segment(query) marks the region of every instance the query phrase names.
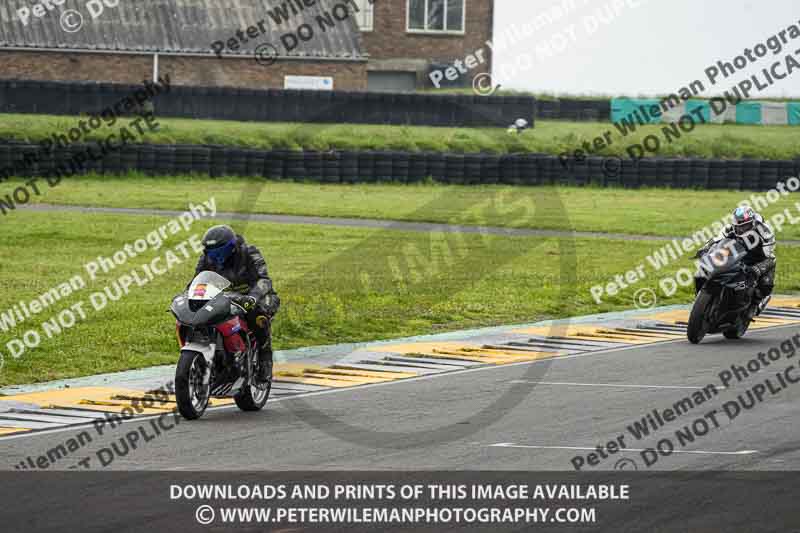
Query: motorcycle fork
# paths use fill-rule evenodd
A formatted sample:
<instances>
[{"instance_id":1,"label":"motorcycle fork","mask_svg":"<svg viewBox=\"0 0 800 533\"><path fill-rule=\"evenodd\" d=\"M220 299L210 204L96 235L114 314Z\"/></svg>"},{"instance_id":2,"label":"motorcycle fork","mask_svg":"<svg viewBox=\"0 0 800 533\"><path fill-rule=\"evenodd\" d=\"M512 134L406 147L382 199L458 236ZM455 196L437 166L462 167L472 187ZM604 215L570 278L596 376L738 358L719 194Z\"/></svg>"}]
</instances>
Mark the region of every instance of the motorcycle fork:
<instances>
[{"instance_id":1,"label":"motorcycle fork","mask_svg":"<svg viewBox=\"0 0 800 533\"><path fill-rule=\"evenodd\" d=\"M258 345L252 332L248 332L246 339L247 341L247 350L246 355L247 359L246 374L244 377L247 384L249 384L253 382L255 374L257 362L258 362Z\"/></svg>"},{"instance_id":2,"label":"motorcycle fork","mask_svg":"<svg viewBox=\"0 0 800 533\"><path fill-rule=\"evenodd\" d=\"M704 320L706 324L710 326L717 323L718 313L719 310L724 297L724 287L717 291L707 291L712 297L711 303L707 310L706 309Z\"/></svg>"}]
</instances>

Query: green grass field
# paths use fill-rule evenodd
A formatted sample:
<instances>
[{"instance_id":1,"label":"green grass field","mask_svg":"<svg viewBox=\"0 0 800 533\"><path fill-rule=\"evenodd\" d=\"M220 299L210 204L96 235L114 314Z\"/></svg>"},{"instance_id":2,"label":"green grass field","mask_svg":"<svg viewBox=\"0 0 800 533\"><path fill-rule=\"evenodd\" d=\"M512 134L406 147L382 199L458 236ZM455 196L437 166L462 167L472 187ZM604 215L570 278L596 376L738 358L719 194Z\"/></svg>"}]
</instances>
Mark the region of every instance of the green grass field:
<instances>
[{"instance_id":1,"label":"green grass field","mask_svg":"<svg viewBox=\"0 0 800 533\"><path fill-rule=\"evenodd\" d=\"M159 131L145 135L146 142L232 145L268 149L310 149L314 150L359 149L509 153L524 152L552 154L572 153L586 141L590 142L607 131L613 131L612 144L598 154L626 156L625 150L632 143L639 143L646 135L661 132L661 125L644 126L623 139L611 124L591 122L537 121L535 128L520 135L508 134L504 128L452 128L364 125L267 123L161 118ZM800 155L797 129L786 126L702 125L671 143L665 143L657 156L734 158L791 159ZM66 132L77 124L77 118L39 115L0 114L0 139L12 139L24 141L37 141L50 136L54 132ZM105 138L110 132L101 127L90 135L89 139Z\"/></svg>"},{"instance_id":2,"label":"green grass field","mask_svg":"<svg viewBox=\"0 0 800 533\"><path fill-rule=\"evenodd\" d=\"M633 292L640 287L657 287L658 279L667 272L649 272L648 280L599 305L592 300L588 289L640 263L659 243L595 239L515 238L472 235L409 233L392 231L251 223L245 227L240 223L234 225L264 252L284 305L275 322L275 344L278 349L335 343L381 339L474 327L526 322L631 308ZM0 333L0 349L6 362L0 373L0 385L33 382L173 363L177 360L173 321L167 310L170 298L186 284L194 268L194 256L96 313L90 305L89 295L174 246L189 234L181 232L160 250L147 252L112 271L10 331ZM0 236L0 256L7 258L0 267L4 290L0 299L0 313L21 300L29 300L78 273L89 282L82 265L100 255L107 256L161 225L168 219L148 216L18 212L4 221L6 230ZM43 335L42 344L16 359L9 354L7 343L61 311L83 300L88 318L50 340ZM800 289L800 249L780 247L779 292ZM669 298L661 298L659 304L688 302L692 294L685 288ZM191 232L200 234L211 222L197 223ZM689 260L673 264L669 270L690 266Z\"/></svg>"},{"instance_id":3,"label":"green grass field","mask_svg":"<svg viewBox=\"0 0 800 533\"><path fill-rule=\"evenodd\" d=\"M55 188L43 187L41 202L70 205L183 209L189 202L214 196L221 211L365 218L465 224L671 236L689 235L730 213L737 204L754 193L738 191L698 191L694 190L557 187L461 186L434 184L406 185L382 184L333 185L255 179L182 177L150 177L132 175L120 177L77 177L66 180ZM795 217L800 217L800 209L794 205L800 201L800 194L793 193L762 212L768 217L789 208ZM781 238L800 239L800 224L786 226L780 234ZM503 204L524 203L534 216L520 216L515 210L501 208ZM0 197L11 192L20 180L0 184ZM490 210L482 209L485 198L498 199L498 208Z\"/></svg>"},{"instance_id":4,"label":"green grass field","mask_svg":"<svg viewBox=\"0 0 800 533\"><path fill-rule=\"evenodd\" d=\"M434 234L303 225L283 225L237 221L232 225L263 251L284 304L274 327L276 349L392 338L475 327L527 322L633 308L633 295L639 288L658 288L660 279L692 262L681 259L658 273L647 269L647 279L598 304L589 289L637 266L664 243L652 241ZM235 178L151 177L134 174L118 177L87 176L67 179L54 189L41 183L42 195L35 200L52 204L177 209L215 197L219 211L350 217L461 224L656 235L689 235L725 215L750 192L655 189L633 190L606 188L364 184L336 185ZM96 313L89 303L90 295L157 256L189 235L177 235L159 251L146 252L7 332L0 329L0 352L4 357L0 385L34 382L174 363L177 353L169 301L193 275L194 257ZM573 147L607 127L599 124L544 123L529 135L511 136L502 131L368 126L312 126L169 120L150 141L239 144L247 146L294 148L382 148L469 151L532 151L556 153ZM17 211L0 218L7 229L0 236L0 277L6 290L0 296L0 314L21 300L27 302L78 273L88 280L82 265L100 255L108 256L166 222L165 217L77 213ZM788 128L708 126L670 148L683 155L782 157L798 152ZM0 115L0 137L34 140L72 123L65 118ZM800 291L800 248L779 246L778 292ZM81 301L88 316L60 335L47 339L40 324ZM6 344L31 329L43 334L42 344L15 359ZM690 302L692 289L685 288L668 297L659 291L659 305ZM767 217L787 207L800 216L795 194L764 211ZM789 225L778 238L800 238L800 229ZM0 198L10 193L22 180L0 184ZM201 234L213 221L195 225L193 233Z\"/></svg>"}]
</instances>

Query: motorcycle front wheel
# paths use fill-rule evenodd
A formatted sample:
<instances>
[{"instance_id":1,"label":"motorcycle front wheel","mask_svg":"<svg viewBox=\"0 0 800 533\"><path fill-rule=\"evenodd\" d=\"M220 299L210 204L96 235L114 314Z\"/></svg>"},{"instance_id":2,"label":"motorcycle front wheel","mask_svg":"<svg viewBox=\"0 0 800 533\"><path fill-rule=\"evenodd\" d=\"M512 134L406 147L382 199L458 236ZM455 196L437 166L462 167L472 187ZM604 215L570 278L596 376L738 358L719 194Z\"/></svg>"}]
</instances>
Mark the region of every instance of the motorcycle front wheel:
<instances>
[{"instance_id":1,"label":"motorcycle front wheel","mask_svg":"<svg viewBox=\"0 0 800 533\"><path fill-rule=\"evenodd\" d=\"M267 402L271 390L272 378L272 370L268 371L269 379L265 382L260 382L254 379L252 384L245 384L238 393L234 394L234 399L237 406L243 411L260 411Z\"/></svg>"},{"instance_id":2,"label":"motorcycle front wheel","mask_svg":"<svg viewBox=\"0 0 800 533\"><path fill-rule=\"evenodd\" d=\"M205 379L207 368L207 364L205 358L201 353L192 351L183 351L178 363L175 380L175 395L179 411L183 417L189 420L193 420L202 416L208 405L210 394L210 388Z\"/></svg>"},{"instance_id":3,"label":"motorcycle front wheel","mask_svg":"<svg viewBox=\"0 0 800 533\"><path fill-rule=\"evenodd\" d=\"M707 316L713 303L713 296L707 292L701 290L697 295L693 306L690 315L687 328L687 338L693 344L697 344L701 342L708 330L708 320Z\"/></svg>"},{"instance_id":4,"label":"motorcycle front wheel","mask_svg":"<svg viewBox=\"0 0 800 533\"><path fill-rule=\"evenodd\" d=\"M747 331L751 321L748 320L736 328L732 328L724 331L723 334L725 338L733 340L742 338Z\"/></svg>"}]
</instances>

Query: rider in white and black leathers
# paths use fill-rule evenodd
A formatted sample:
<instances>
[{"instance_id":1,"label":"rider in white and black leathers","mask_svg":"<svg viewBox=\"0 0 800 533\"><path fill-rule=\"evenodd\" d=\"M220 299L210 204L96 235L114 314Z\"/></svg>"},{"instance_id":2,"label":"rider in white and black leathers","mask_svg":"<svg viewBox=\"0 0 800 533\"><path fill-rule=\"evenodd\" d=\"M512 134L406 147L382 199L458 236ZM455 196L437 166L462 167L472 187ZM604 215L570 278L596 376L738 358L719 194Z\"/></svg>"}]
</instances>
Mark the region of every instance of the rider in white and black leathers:
<instances>
[{"instance_id":1,"label":"rider in white and black leathers","mask_svg":"<svg viewBox=\"0 0 800 533\"><path fill-rule=\"evenodd\" d=\"M762 311L771 295L773 290L776 267L775 247L776 241L774 232L764 220L762 216L749 207L745 206L736 208L733 214L733 224L726 226L723 232L716 240L724 238L738 239L749 249L743 261L746 266L746 272L757 282L756 291L756 298L759 303L758 312Z\"/></svg>"},{"instance_id":2,"label":"rider in white and black leathers","mask_svg":"<svg viewBox=\"0 0 800 533\"><path fill-rule=\"evenodd\" d=\"M280 300L273 287L263 255L256 247L248 244L241 235L237 235L231 227L224 225L211 227L203 237L204 253L199 259L196 269L197 274L203 271L214 271L229 280L232 285L232 290L240 294L235 299L248 313L247 317L249 326L255 333L260 346L259 359L259 377L263 382L272 375L271 319L277 312L280 305ZM258 316L263 316L268 319L259 323Z\"/></svg>"}]
</instances>

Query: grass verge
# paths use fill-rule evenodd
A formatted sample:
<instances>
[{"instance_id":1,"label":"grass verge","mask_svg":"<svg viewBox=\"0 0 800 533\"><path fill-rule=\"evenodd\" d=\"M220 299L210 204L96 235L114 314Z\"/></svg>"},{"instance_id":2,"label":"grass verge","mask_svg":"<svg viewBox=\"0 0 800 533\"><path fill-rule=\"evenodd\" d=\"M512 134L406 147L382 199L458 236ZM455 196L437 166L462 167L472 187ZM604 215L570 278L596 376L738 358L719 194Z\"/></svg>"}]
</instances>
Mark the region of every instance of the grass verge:
<instances>
[{"instance_id":1,"label":"grass verge","mask_svg":"<svg viewBox=\"0 0 800 533\"><path fill-rule=\"evenodd\" d=\"M264 252L284 305L275 322L275 345L279 349L313 345L381 339L474 327L527 322L629 308L636 288L657 286L657 279L668 274L666 270L600 304L591 299L589 288L637 265L655 247L655 243L597 239L514 238L460 234L424 233L249 223L244 234ZM0 372L0 385L34 382L174 363L177 355L172 316L166 310L169 302L193 274L194 258L184 260L167 273L95 313L88 296L182 241L189 233L175 235L158 251L150 250L90 282L82 265L100 255L108 256L165 223L165 217L20 212L8 219L0 240L0 256L7 258L0 268L4 289L0 298L0 314L21 300L29 300L73 276L80 273L89 285L7 332L0 331L0 350L6 362ZM31 329L42 331L41 323L82 300L88 318L50 339L42 333L42 344L14 359L6 344ZM800 249L782 248L777 290L786 291L800 289ZM660 300L659 304L687 302L691 297L688 287ZM190 232L200 234L212 221L197 222ZM686 260L673 268L690 266Z\"/></svg>"},{"instance_id":2,"label":"grass verge","mask_svg":"<svg viewBox=\"0 0 800 533\"><path fill-rule=\"evenodd\" d=\"M504 128L456 128L331 124L264 123L213 120L158 118L159 130L146 136L146 142L168 144L180 143L231 145L266 149L315 150L387 150L512 153L521 152L553 154L570 153L608 131L612 131L611 144L597 154L627 157L626 150L631 143L641 143L646 135L654 134L663 139L662 125L643 125L623 139L609 123L554 121L537 121L536 127L520 135L508 134ZM800 154L796 128L788 126L700 125L693 131L662 146L658 156L690 157L792 159ZM78 118L42 115L0 114L0 138L36 142L57 133L66 133L78 124ZM119 132L104 126L88 135L91 140L105 139L109 134Z\"/></svg>"},{"instance_id":3,"label":"grass verge","mask_svg":"<svg viewBox=\"0 0 800 533\"><path fill-rule=\"evenodd\" d=\"M637 189L578 187L463 186L432 184L409 185L397 184L323 184L236 178L152 177L132 174L120 177L75 177L64 181L56 188L42 187L41 202L68 205L184 209L189 202L199 202L214 195L220 211L364 218L463 224L671 236L689 235L731 213L734 207L754 193L739 191L706 191L675 189ZM767 217L787 209L800 219L800 194L794 193L762 211ZM502 204L524 204L537 213L531 217L519 217L515 210L502 208ZM778 238L800 239L800 224L786 226ZM0 198L22 183L18 180L0 184ZM482 209L486 199L494 199L500 207L490 210ZM544 201L557 195L559 202Z\"/></svg>"}]
</instances>

